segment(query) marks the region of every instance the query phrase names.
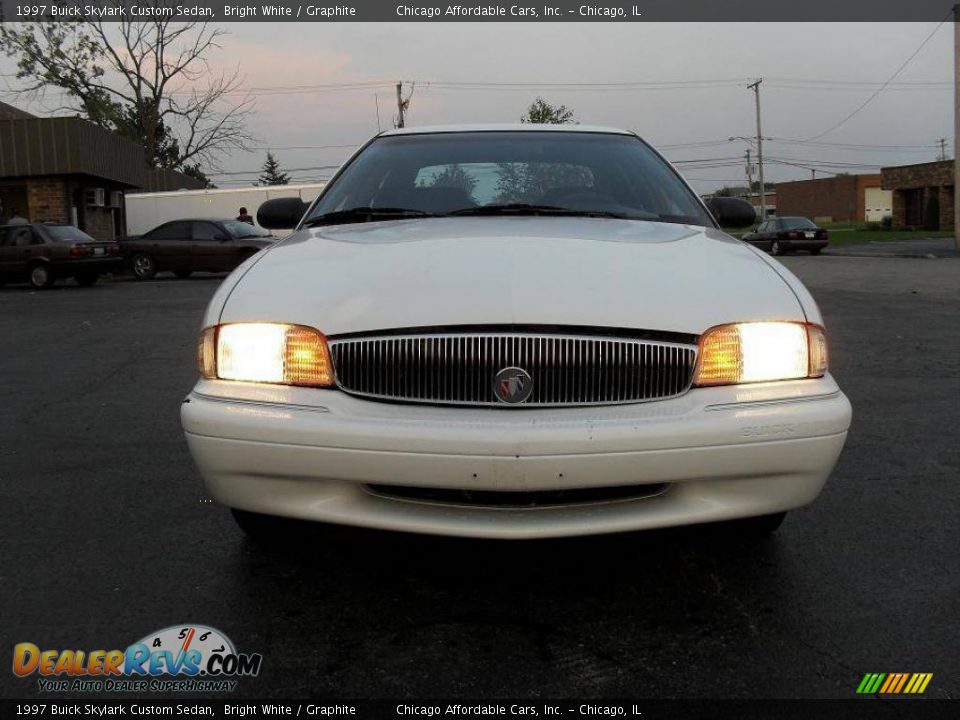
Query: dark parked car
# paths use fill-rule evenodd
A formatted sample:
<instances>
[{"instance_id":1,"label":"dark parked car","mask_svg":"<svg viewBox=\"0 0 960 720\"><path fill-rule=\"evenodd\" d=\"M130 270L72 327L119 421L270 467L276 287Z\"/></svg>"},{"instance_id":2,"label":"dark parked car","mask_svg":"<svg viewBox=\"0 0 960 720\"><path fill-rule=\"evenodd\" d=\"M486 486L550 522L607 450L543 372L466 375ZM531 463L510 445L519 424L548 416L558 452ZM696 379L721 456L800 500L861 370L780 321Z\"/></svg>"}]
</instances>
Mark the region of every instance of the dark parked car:
<instances>
[{"instance_id":1,"label":"dark parked car","mask_svg":"<svg viewBox=\"0 0 960 720\"><path fill-rule=\"evenodd\" d=\"M806 250L815 255L828 245L828 231L818 226L809 219L801 217L779 217L765 220L755 231L744 236L743 240L775 255L780 255L795 250Z\"/></svg>"},{"instance_id":2,"label":"dark parked car","mask_svg":"<svg viewBox=\"0 0 960 720\"><path fill-rule=\"evenodd\" d=\"M0 286L5 282L28 282L35 288L49 288L59 279L74 277L78 284L85 286L93 284L101 274L122 271L124 263L116 243L98 241L72 225L45 223L41 224L17 224L0 226Z\"/></svg>"},{"instance_id":3,"label":"dark parked car","mask_svg":"<svg viewBox=\"0 0 960 720\"><path fill-rule=\"evenodd\" d=\"M216 272L231 271L254 253L270 245L274 237L267 231L237 220L203 219L185 219L164 223L143 235L127 238L121 241L122 252L137 279L151 279L160 271L171 271L183 279L195 271Z\"/></svg>"}]
</instances>

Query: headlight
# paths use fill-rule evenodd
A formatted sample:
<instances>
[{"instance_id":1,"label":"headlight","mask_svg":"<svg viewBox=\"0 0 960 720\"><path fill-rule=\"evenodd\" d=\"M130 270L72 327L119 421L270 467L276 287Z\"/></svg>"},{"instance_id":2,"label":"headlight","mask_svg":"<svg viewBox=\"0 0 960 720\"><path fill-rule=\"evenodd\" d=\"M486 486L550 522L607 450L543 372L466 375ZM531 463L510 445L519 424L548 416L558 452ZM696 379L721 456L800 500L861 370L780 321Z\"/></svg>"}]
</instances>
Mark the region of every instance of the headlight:
<instances>
[{"instance_id":1,"label":"headlight","mask_svg":"<svg viewBox=\"0 0 960 720\"><path fill-rule=\"evenodd\" d=\"M334 384L332 366L326 339L323 334L313 328L296 325L272 323L239 323L221 325L205 329L201 335L198 351L198 364L201 375L205 378L319 387L328 387Z\"/></svg>"},{"instance_id":2,"label":"headlight","mask_svg":"<svg viewBox=\"0 0 960 720\"><path fill-rule=\"evenodd\" d=\"M716 326L706 331L700 338L699 355L694 381L695 385L706 386L784 380L823 376L827 370L827 350L824 329L818 325L790 322L755 322Z\"/></svg>"}]
</instances>

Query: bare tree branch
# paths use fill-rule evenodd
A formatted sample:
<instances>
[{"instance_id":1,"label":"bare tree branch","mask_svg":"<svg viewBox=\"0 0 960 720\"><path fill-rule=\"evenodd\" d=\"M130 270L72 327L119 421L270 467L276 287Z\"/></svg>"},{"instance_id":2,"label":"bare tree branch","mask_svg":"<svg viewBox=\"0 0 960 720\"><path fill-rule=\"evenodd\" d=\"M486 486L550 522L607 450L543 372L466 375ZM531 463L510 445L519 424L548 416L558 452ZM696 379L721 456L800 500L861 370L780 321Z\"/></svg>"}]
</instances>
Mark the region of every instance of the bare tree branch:
<instances>
[{"instance_id":1,"label":"bare tree branch","mask_svg":"<svg viewBox=\"0 0 960 720\"><path fill-rule=\"evenodd\" d=\"M143 145L149 163L161 167L180 168L199 161L216 168L220 156L232 150L247 150L255 139L244 129L254 106L253 97L242 92L244 78L237 67L233 72L215 72L209 64L209 55L220 48L220 40L227 32L203 22L173 23L168 20L114 23L82 20L67 22L48 22L0 25L0 51L17 60L17 77L23 85L16 92L42 94L48 90L61 91L66 97L64 107L83 113L86 117Z\"/></svg>"}]
</instances>

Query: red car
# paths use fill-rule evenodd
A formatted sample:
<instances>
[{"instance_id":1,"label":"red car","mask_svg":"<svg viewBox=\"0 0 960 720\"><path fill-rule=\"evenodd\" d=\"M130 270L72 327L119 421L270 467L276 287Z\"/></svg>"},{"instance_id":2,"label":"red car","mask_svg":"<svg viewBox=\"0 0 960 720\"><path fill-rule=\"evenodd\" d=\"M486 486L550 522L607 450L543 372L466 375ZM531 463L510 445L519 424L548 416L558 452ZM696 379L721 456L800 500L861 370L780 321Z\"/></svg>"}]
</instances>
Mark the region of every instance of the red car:
<instances>
[{"instance_id":1,"label":"red car","mask_svg":"<svg viewBox=\"0 0 960 720\"><path fill-rule=\"evenodd\" d=\"M209 272L229 272L252 255L271 244L274 239L270 232L237 220L193 218L167 222L140 236L126 238L121 241L122 252L137 280L150 280L160 271L172 271L177 277L186 278L196 271Z\"/></svg>"},{"instance_id":2,"label":"red car","mask_svg":"<svg viewBox=\"0 0 960 720\"><path fill-rule=\"evenodd\" d=\"M47 223L39 224L17 224L0 226L0 286L5 282L28 282L35 288L39 289L51 287L57 280L72 277L82 286L92 285L103 273L119 273L125 266L116 243L98 241L72 225Z\"/></svg>"}]
</instances>

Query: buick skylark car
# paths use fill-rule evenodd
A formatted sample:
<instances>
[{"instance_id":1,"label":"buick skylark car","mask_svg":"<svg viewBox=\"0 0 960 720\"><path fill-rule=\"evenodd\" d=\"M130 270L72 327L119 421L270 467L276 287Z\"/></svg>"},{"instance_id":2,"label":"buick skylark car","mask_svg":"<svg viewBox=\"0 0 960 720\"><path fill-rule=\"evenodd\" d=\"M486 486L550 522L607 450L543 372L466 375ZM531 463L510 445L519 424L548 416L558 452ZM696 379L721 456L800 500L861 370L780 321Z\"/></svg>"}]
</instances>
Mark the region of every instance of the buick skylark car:
<instances>
[{"instance_id":1,"label":"buick skylark car","mask_svg":"<svg viewBox=\"0 0 960 720\"><path fill-rule=\"evenodd\" d=\"M754 211L740 199L716 199L709 209L659 154L633 133L603 128L525 125L402 129L378 135L354 155L307 209L298 199L273 199L258 209L263 227L298 227L292 235L246 261L219 287L206 312L197 352L202 377L181 408L189 448L213 497L230 507L248 532L270 532L277 516L414 532L497 538L531 538L621 531L738 519L754 530L773 531L787 511L813 501L823 486L844 444L851 415L850 405L828 372L826 335L818 307L800 282L778 262L720 230L752 223Z\"/></svg>"}]
</instances>

